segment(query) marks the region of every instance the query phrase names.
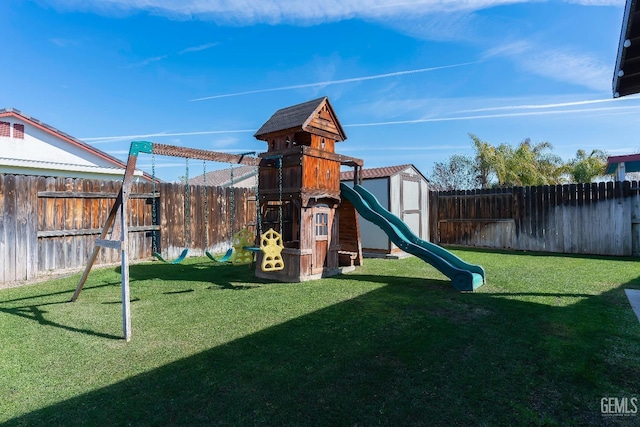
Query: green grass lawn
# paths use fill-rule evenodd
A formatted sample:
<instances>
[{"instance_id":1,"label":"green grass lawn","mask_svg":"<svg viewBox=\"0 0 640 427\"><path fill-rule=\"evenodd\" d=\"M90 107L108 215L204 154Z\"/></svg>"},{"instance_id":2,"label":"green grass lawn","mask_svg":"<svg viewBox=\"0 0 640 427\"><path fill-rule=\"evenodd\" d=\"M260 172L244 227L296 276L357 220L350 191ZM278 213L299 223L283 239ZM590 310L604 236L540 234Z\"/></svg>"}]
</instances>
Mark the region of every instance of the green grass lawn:
<instances>
[{"instance_id":1,"label":"green grass lawn","mask_svg":"<svg viewBox=\"0 0 640 427\"><path fill-rule=\"evenodd\" d=\"M200 257L178 265L148 263L131 266L132 342L122 340L120 277L116 268L93 270L78 302L68 303L80 275L0 291L0 424L33 426L70 425L362 425L532 425L639 424L640 416L602 417L600 402L603 397L640 397L640 324L630 308L623 288L640 289L640 260L632 259L570 257L541 254L456 250L464 260L485 266L488 283L474 293L458 293L444 276L417 258L398 260L366 260L365 266L348 275L298 284L271 283L255 279L247 268L218 265Z\"/></svg>"}]
</instances>

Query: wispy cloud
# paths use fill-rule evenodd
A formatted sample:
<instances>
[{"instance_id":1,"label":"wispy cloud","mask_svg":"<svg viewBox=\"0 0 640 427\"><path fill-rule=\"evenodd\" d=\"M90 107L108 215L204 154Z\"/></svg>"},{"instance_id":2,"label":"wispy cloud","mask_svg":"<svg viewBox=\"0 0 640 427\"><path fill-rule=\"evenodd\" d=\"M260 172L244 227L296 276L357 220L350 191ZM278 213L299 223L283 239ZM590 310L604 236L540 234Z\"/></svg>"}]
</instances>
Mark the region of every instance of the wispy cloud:
<instances>
[{"instance_id":1,"label":"wispy cloud","mask_svg":"<svg viewBox=\"0 0 640 427\"><path fill-rule=\"evenodd\" d=\"M129 68L143 67L151 63L161 61L169 57L165 53L165 55L161 55L154 57L148 58L139 62L129 65Z\"/></svg>"},{"instance_id":2,"label":"wispy cloud","mask_svg":"<svg viewBox=\"0 0 640 427\"><path fill-rule=\"evenodd\" d=\"M527 40L520 40L509 43L498 45L485 51L481 58L488 59L499 57L511 60L519 67L531 74L538 75L558 81L586 87L590 89L603 92L609 90L611 78L611 65L606 63L590 54L579 50L574 50L569 47L560 48L546 46ZM567 72L567 70L580 70L580 78L576 79L574 74Z\"/></svg>"},{"instance_id":3,"label":"wispy cloud","mask_svg":"<svg viewBox=\"0 0 640 427\"><path fill-rule=\"evenodd\" d=\"M197 46L191 47L186 48L178 52L178 55L182 55L188 53L197 52L209 49L218 45L220 44L216 42L211 42L213 43L208 43Z\"/></svg>"},{"instance_id":4,"label":"wispy cloud","mask_svg":"<svg viewBox=\"0 0 640 427\"><path fill-rule=\"evenodd\" d=\"M238 25L252 25L256 23L289 23L306 25L310 23L331 22L347 19L359 18L372 19L399 16L429 15L435 13L451 13L461 11L475 11L503 5L532 2L537 0L420 0L412 1L382 0L325 0L321 2L313 3L296 0L253 0L231 1L191 0L174 1L160 0L51 0L57 7L72 10L93 11L98 13L118 15L147 11L173 19L190 19L194 18Z\"/></svg>"},{"instance_id":5,"label":"wispy cloud","mask_svg":"<svg viewBox=\"0 0 640 427\"><path fill-rule=\"evenodd\" d=\"M625 3L625 0L565 0L566 3L574 4L578 4L584 6L618 6L622 7Z\"/></svg>"},{"instance_id":6,"label":"wispy cloud","mask_svg":"<svg viewBox=\"0 0 640 427\"><path fill-rule=\"evenodd\" d=\"M219 44L212 41L212 43L208 43L183 49L177 52L176 55L182 55L202 51L213 47ZM143 60L141 61L130 65L129 68L143 67L152 63L161 61L169 58L172 54L163 54Z\"/></svg>"},{"instance_id":7,"label":"wispy cloud","mask_svg":"<svg viewBox=\"0 0 640 427\"><path fill-rule=\"evenodd\" d=\"M578 84L597 91L606 91L610 88L611 74L611 66L586 53L574 52L559 49L557 50L548 50L543 53L539 51L535 54L523 58L522 63L528 71L534 73L563 82L574 84ZM566 70L580 70L580 78L576 79Z\"/></svg>"},{"instance_id":8,"label":"wispy cloud","mask_svg":"<svg viewBox=\"0 0 640 427\"><path fill-rule=\"evenodd\" d=\"M189 101L201 101L215 99L261 93L279 91L316 87L324 87L333 85L360 82L364 81L387 78L427 72L476 64L478 62L466 62L464 63L410 70L367 76L343 79L334 80L310 83L270 88L266 88L232 93L216 95L192 99Z\"/></svg>"}]
</instances>

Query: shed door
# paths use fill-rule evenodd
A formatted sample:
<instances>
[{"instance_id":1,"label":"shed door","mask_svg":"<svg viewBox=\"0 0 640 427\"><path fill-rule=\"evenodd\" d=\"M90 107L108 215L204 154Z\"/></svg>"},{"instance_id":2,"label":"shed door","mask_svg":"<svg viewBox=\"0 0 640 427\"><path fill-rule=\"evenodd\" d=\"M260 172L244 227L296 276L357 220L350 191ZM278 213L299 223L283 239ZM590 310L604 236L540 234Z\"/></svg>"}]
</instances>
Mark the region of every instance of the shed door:
<instances>
[{"instance_id":1,"label":"shed door","mask_svg":"<svg viewBox=\"0 0 640 427\"><path fill-rule=\"evenodd\" d=\"M327 263L327 255L329 243L329 237L331 234L331 216L332 212L331 209L324 207L317 207L313 209L314 235L314 243L315 247L311 270L311 274L317 274L322 273Z\"/></svg>"},{"instance_id":2,"label":"shed door","mask_svg":"<svg viewBox=\"0 0 640 427\"><path fill-rule=\"evenodd\" d=\"M422 226L421 199L420 182L418 178L404 175L402 177L401 197L402 217L403 220L414 233L418 236L422 235L421 230Z\"/></svg>"}]
</instances>

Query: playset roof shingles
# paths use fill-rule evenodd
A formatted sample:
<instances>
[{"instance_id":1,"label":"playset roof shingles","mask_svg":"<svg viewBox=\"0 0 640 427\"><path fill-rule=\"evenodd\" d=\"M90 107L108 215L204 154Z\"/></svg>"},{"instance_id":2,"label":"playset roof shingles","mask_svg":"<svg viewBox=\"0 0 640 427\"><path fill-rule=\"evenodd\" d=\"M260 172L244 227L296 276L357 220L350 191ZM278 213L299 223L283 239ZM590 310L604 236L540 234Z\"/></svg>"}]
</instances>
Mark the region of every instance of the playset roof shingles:
<instances>
[{"instance_id":1,"label":"playset roof shingles","mask_svg":"<svg viewBox=\"0 0 640 427\"><path fill-rule=\"evenodd\" d=\"M260 139L269 134L286 130L298 130L309 131L308 126L315 115L322 106L326 104L328 107L339 133L337 141L345 141L346 135L334 112L326 96L299 104L277 110L260 128L254 135L255 138Z\"/></svg>"}]
</instances>

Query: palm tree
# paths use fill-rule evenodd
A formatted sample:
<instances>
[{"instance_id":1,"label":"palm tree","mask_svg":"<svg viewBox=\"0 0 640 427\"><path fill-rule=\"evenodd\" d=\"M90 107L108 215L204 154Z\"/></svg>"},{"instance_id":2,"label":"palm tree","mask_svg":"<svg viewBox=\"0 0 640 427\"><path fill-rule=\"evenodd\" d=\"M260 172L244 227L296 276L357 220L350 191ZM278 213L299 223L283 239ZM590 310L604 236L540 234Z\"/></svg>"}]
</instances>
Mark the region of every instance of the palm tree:
<instances>
[{"instance_id":1,"label":"palm tree","mask_svg":"<svg viewBox=\"0 0 640 427\"><path fill-rule=\"evenodd\" d=\"M606 167L607 157L606 151L598 150L592 150L588 156L585 150L580 149L576 153L576 158L569 161L566 165L565 169L571 178L572 182L581 183L589 183L599 176L604 175Z\"/></svg>"}]
</instances>

